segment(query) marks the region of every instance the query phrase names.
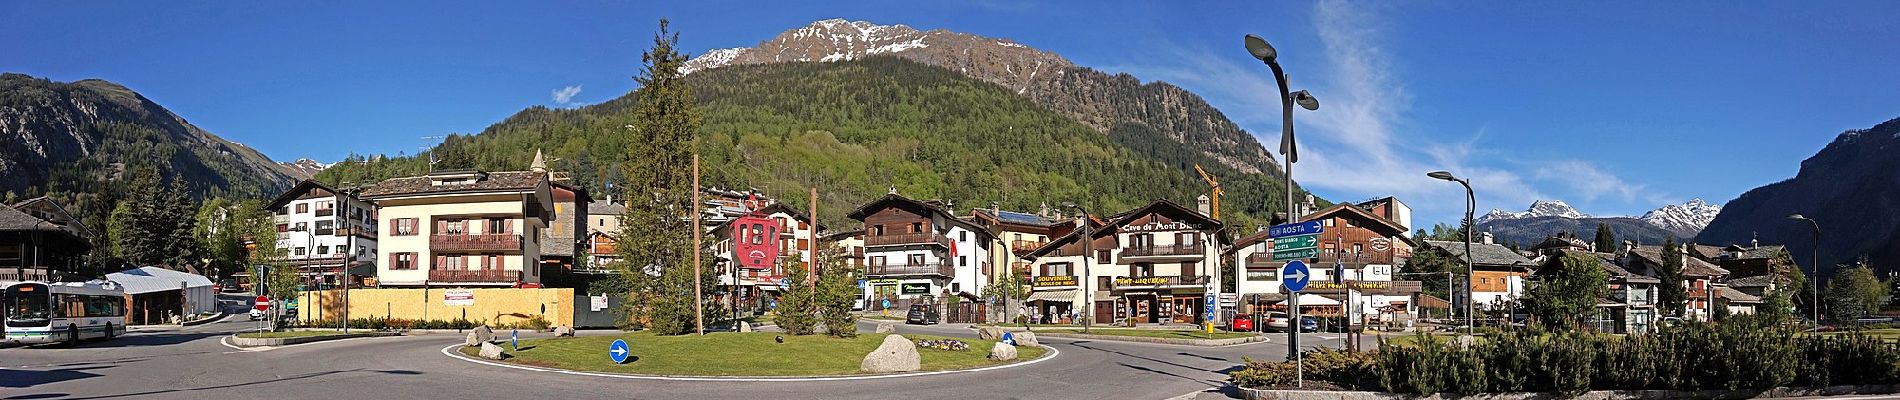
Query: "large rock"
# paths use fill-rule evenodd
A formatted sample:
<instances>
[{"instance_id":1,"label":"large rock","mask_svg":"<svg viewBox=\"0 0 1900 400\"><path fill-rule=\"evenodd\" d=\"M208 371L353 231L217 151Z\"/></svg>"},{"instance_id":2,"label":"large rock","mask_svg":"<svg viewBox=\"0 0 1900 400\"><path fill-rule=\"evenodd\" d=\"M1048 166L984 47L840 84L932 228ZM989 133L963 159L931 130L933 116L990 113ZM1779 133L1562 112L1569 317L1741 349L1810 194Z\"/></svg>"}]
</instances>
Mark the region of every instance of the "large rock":
<instances>
[{"instance_id":1,"label":"large rock","mask_svg":"<svg viewBox=\"0 0 1900 400\"><path fill-rule=\"evenodd\" d=\"M481 342L489 342L494 340L494 333L488 326L478 326L470 332Z\"/></svg>"},{"instance_id":2,"label":"large rock","mask_svg":"<svg viewBox=\"0 0 1900 400\"><path fill-rule=\"evenodd\" d=\"M483 342L481 345L481 349L479 354L481 357L496 360L501 360L503 357L503 351L500 346L490 342Z\"/></svg>"},{"instance_id":3,"label":"large rock","mask_svg":"<svg viewBox=\"0 0 1900 400\"><path fill-rule=\"evenodd\" d=\"M861 364L861 371L872 373L909 372L919 370L921 362L920 355L914 343L902 336L893 334L885 337L881 345L871 353L867 354Z\"/></svg>"},{"instance_id":4,"label":"large rock","mask_svg":"<svg viewBox=\"0 0 1900 400\"><path fill-rule=\"evenodd\" d=\"M470 332L466 335L465 342L465 346L470 347L478 346L488 342L483 340L479 336L476 332Z\"/></svg>"},{"instance_id":5,"label":"large rock","mask_svg":"<svg viewBox=\"0 0 1900 400\"><path fill-rule=\"evenodd\" d=\"M896 329L894 324L886 322L881 322L876 325L874 332L882 334L887 333L895 333Z\"/></svg>"},{"instance_id":6,"label":"large rock","mask_svg":"<svg viewBox=\"0 0 1900 400\"><path fill-rule=\"evenodd\" d=\"M988 356L989 360L1005 361L1017 359L1018 353L1015 347L1003 342L995 342Z\"/></svg>"},{"instance_id":7,"label":"large rock","mask_svg":"<svg viewBox=\"0 0 1900 400\"><path fill-rule=\"evenodd\" d=\"M749 322L741 321L738 324L739 329L737 330L740 332L752 332L754 331L752 326Z\"/></svg>"},{"instance_id":8,"label":"large rock","mask_svg":"<svg viewBox=\"0 0 1900 400\"><path fill-rule=\"evenodd\" d=\"M1000 340L1000 339L1004 331L1001 327L986 326L979 328L979 339L986 340Z\"/></svg>"},{"instance_id":9,"label":"large rock","mask_svg":"<svg viewBox=\"0 0 1900 400\"><path fill-rule=\"evenodd\" d=\"M1013 332L1012 336L1017 346L1039 346L1039 342L1034 333L1032 332L1025 331L1023 332Z\"/></svg>"},{"instance_id":10,"label":"large rock","mask_svg":"<svg viewBox=\"0 0 1900 400\"><path fill-rule=\"evenodd\" d=\"M569 326L560 326L553 329L556 335L560 337L571 337L575 335L575 332L573 328Z\"/></svg>"}]
</instances>

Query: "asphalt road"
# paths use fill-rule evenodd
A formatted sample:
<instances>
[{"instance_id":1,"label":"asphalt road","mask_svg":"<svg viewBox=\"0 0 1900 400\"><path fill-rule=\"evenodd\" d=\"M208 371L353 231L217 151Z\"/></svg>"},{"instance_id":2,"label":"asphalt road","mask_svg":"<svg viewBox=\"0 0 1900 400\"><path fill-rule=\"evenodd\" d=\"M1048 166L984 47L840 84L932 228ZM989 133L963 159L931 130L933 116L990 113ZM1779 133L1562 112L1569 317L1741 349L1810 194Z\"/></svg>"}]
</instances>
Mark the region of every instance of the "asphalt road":
<instances>
[{"instance_id":1,"label":"asphalt road","mask_svg":"<svg viewBox=\"0 0 1900 400\"><path fill-rule=\"evenodd\" d=\"M941 375L865 380L808 382L696 382L639 380L533 372L472 363L442 355L440 349L461 341L461 335L445 334L343 340L282 347L263 351L243 351L223 345L220 340L231 333L256 327L240 315L221 322L194 327L135 332L111 341L82 344L76 348L46 346L0 349L0 399L106 399L129 398L228 399L328 399L487 398L788 399L891 398L940 399L1116 399L1221 398L1226 373L1241 365L1242 357L1284 358L1284 335L1276 335L1271 342L1215 348L1045 338L1043 342L1061 351L1058 357L1025 367ZM900 326L899 333L916 332L952 336L975 336L965 326L939 325L926 327ZM1305 340L1306 345L1331 334ZM1322 342L1336 347L1338 339Z\"/></svg>"}]
</instances>

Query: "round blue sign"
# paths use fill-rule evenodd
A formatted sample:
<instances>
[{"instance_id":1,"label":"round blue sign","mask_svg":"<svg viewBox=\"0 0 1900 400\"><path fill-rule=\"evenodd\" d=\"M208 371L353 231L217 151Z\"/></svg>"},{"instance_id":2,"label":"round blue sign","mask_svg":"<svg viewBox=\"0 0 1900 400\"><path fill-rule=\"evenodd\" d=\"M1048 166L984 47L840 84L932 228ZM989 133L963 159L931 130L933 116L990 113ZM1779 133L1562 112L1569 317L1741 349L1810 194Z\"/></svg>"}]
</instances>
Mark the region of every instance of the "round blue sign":
<instances>
[{"instance_id":1,"label":"round blue sign","mask_svg":"<svg viewBox=\"0 0 1900 400\"><path fill-rule=\"evenodd\" d=\"M616 339L610 346L609 353L612 360L617 364L624 364L630 357L630 348L624 340Z\"/></svg>"},{"instance_id":2,"label":"round blue sign","mask_svg":"<svg viewBox=\"0 0 1900 400\"><path fill-rule=\"evenodd\" d=\"M1310 274L1309 267L1302 261L1294 260L1286 263L1281 272L1282 280L1283 284L1289 292L1299 292L1303 290L1309 282Z\"/></svg>"}]
</instances>

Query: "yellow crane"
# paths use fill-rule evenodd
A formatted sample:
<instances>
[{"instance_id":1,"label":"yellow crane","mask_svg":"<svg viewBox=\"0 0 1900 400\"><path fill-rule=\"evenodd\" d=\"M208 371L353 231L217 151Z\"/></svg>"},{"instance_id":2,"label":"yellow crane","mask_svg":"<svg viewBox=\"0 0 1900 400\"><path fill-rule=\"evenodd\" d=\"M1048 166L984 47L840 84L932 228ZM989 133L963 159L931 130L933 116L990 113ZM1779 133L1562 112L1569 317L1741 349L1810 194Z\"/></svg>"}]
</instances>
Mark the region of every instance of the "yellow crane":
<instances>
[{"instance_id":1,"label":"yellow crane","mask_svg":"<svg viewBox=\"0 0 1900 400\"><path fill-rule=\"evenodd\" d=\"M1214 176L1205 171L1200 165L1196 164L1193 168L1210 187L1211 213L1210 217L1216 220L1220 220L1220 199L1223 193L1223 189Z\"/></svg>"}]
</instances>

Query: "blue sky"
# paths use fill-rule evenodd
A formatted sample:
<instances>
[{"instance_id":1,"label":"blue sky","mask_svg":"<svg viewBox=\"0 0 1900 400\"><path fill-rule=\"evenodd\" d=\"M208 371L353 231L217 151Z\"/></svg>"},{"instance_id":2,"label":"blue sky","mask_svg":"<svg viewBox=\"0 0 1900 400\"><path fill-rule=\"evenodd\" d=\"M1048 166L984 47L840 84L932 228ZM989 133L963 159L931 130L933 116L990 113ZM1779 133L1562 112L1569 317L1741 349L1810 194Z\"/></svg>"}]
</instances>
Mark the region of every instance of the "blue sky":
<instances>
[{"instance_id":1,"label":"blue sky","mask_svg":"<svg viewBox=\"0 0 1900 400\"><path fill-rule=\"evenodd\" d=\"M1422 177L1428 170L1449 169L1474 178L1481 212L1493 208L1520 210L1534 199L1562 199L1591 214L1631 214L1696 197L1720 203L1756 186L1786 178L1838 133L1900 116L1900 26L1890 22L1900 2L1775 2L1716 3L1593 2L1573 6L1548 2L1210 2L1188 6L1171 3L855 2L564 2L534 5L403 2L392 4L317 1L281 4L0 3L0 69L61 80L101 78L125 84L214 133L256 147L276 159L335 160L349 153L411 153L449 132L475 132L529 105L564 107L601 102L632 89L631 75L661 16L671 18L688 52L749 45L818 19L841 18L1003 37L1063 55L1080 65L1174 83L1198 93L1266 143L1278 143L1278 114L1270 76L1241 47L1241 34L1254 32L1274 42L1297 88L1310 89L1324 106L1296 116L1303 147L1295 178L1325 197L1341 201L1395 194L1418 209L1421 222L1451 220L1464 205L1455 185Z\"/></svg>"}]
</instances>

